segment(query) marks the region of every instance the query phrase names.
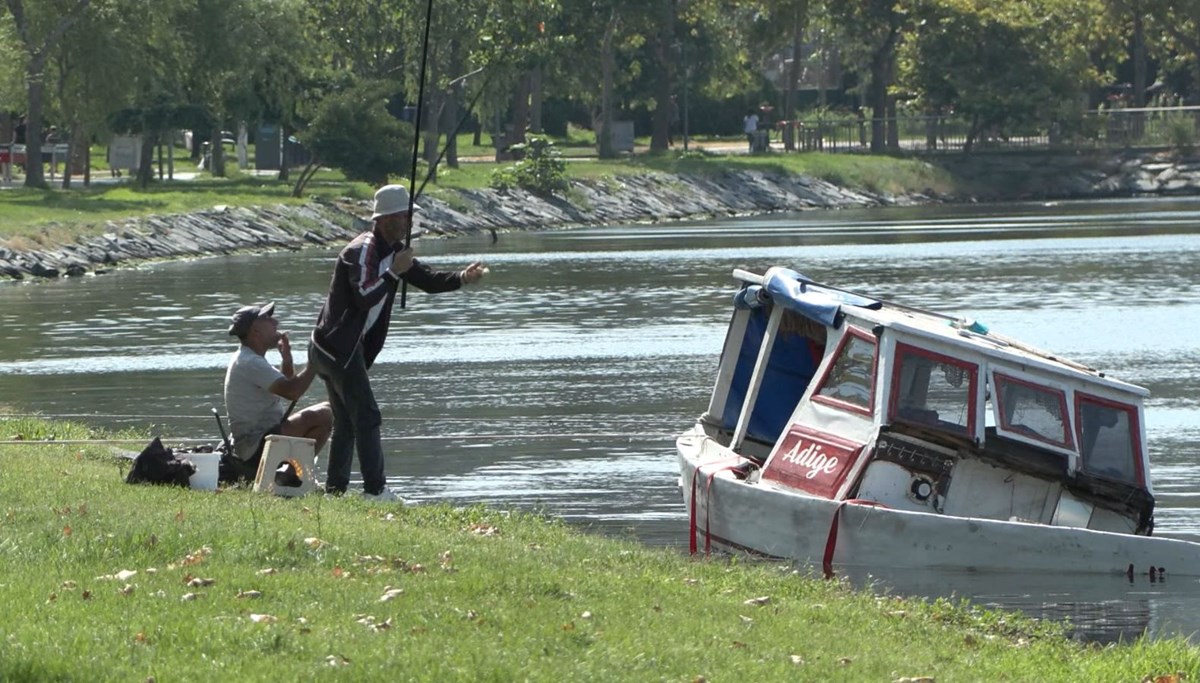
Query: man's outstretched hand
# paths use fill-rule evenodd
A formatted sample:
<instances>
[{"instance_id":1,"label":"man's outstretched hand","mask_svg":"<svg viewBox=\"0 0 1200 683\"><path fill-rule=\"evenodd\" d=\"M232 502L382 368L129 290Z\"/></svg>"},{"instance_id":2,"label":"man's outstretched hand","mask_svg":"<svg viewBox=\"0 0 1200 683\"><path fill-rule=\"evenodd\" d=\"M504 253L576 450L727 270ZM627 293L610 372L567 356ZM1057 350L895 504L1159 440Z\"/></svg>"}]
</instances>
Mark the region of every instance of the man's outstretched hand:
<instances>
[{"instance_id":1,"label":"man's outstretched hand","mask_svg":"<svg viewBox=\"0 0 1200 683\"><path fill-rule=\"evenodd\" d=\"M482 263L477 261L473 263L461 272L460 276L464 284L473 284L481 280L488 270Z\"/></svg>"}]
</instances>

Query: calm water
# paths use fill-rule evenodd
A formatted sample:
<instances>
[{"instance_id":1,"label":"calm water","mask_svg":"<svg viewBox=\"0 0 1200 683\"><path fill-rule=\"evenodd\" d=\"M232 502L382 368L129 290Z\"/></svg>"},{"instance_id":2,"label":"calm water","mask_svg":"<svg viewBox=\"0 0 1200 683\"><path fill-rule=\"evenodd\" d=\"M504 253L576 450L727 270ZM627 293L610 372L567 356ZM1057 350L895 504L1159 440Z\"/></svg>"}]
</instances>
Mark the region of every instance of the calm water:
<instances>
[{"instance_id":1,"label":"calm water","mask_svg":"<svg viewBox=\"0 0 1200 683\"><path fill-rule=\"evenodd\" d=\"M486 286L436 297L410 291L408 310L396 312L387 346L371 373L382 412L390 482L411 499L538 509L607 534L632 536L651 544L685 548L687 527L673 456L673 439L705 406L728 316L732 269L784 265L842 287L979 319L995 330L1050 349L1151 389L1148 417L1159 534L1200 538L1200 394L1200 351L1193 332L1200 320L1200 201L1128 201L841 211L664 225L503 234L495 245L489 238L420 242L417 252L434 264L453 268L482 257L492 268ZM217 437L210 406L219 405L224 367L234 348L225 333L227 315L240 304L271 299L302 356L331 271L333 250L197 260L52 283L0 285L0 403L55 416L75 416L108 427L137 426L171 438ZM1173 579L1153 585L1141 580L927 574L857 577L905 593L969 596L977 601L1075 621L1080 637L1107 640L1141 634L1190 635L1200 629L1200 583ZM301 404L322 398L318 386Z\"/></svg>"}]
</instances>

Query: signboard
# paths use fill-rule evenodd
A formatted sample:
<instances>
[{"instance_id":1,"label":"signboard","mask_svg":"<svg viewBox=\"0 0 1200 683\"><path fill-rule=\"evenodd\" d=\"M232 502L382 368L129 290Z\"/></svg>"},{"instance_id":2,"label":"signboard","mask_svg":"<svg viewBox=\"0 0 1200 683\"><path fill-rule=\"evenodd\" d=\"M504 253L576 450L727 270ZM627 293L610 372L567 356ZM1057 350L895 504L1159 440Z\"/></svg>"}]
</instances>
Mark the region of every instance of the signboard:
<instances>
[{"instance_id":1,"label":"signboard","mask_svg":"<svg viewBox=\"0 0 1200 683\"><path fill-rule=\"evenodd\" d=\"M136 172L139 166L142 140L140 136L117 135L113 138L110 144L108 161L110 168Z\"/></svg>"},{"instance_id":2,"label":"signboard","mask_svg":"<svg viewBox=\"0 0 1200 683\"><path fill-rule=\"evenodd\" d=\"M788 431L776 446L762 474L762 478L817 496L834 499L860 454L863 445L792 423Z\"/></svg>"}]
</instances>

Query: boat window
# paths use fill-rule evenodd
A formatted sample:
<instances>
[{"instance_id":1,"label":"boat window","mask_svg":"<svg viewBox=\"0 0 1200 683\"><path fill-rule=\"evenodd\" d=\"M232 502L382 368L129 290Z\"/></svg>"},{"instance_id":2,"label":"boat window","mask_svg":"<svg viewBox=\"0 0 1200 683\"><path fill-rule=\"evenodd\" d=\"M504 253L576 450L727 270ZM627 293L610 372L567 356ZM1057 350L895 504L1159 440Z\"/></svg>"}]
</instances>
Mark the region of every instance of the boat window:
<instances>
[{"instance_id":1,"label":"boat window","mask_svg":"<svg viewBox=\"0 0 1200 683\"><path fill-rule=\"evenodd\" d=\"M1077 394L1076 403L1079 442L1081 446L1082 468L1086 473L1136 484L1143 483L1140 449L1138 442L1140 432L1136 406L1129 405L1084 394Z\"/></svg>"},{"instance_id":2,"label":"boat window","mask_svg":"<svg viewBox=\"0 0 1200 683\"><path fill-rule=\"evenodd\" d=\"M874 336L851 326L843 337L834 362L821 384L813 400L869 415L873 412L874 381L877 345Z\"/></svg>"},{"instance_id":3,"label":"boat window","mask_svg":"<svg viewBox=\"0 0 1200 683\"><path fill-rule=\"evenodd\" d=\"M1001 429L1022 436L1065 448L1072 449L1073 445L1070 433L1065 391L1004 375L998 372L994 374L998 401Z\"/></svg>"},{"instance_id":4,"label":"boat window","mask_svg":"<svg viewBox=\"0 0 1200 683\"><path fill-rule=\"evenodd\" d=\"M978 366L969 362L898 342L890 405L890 419L941 429L974 437L975 406Z\"/></svg>"}]
</instances>

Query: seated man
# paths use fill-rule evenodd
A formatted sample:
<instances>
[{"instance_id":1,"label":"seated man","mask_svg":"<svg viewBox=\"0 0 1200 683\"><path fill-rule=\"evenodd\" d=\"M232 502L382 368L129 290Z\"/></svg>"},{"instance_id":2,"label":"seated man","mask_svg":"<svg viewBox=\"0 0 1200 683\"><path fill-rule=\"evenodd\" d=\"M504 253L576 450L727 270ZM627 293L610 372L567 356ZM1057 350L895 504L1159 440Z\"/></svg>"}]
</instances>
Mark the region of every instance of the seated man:
<instances>
[{"instance_id":1,"label":"seated man","mask_svg":"<svg viewBox=\"0 0 1200 683\"><path fill-rule=\"evenodd\" d=\"M228 333L240 340L241 346L230 362L225 379L224 395L233 441L233 456L230 460L239 479L253 479L256 475L266 436L272 434L315 439L315 452L320 452L331 433L333 414L327 401L291 414L286 401L296 402L306 391L317 374L310 364L296 374L287 333L278 331L278 321L273 317L274 303L241 307L232 316ZM266 360L265 352L277 348L281 356L281 366L277 369Z\"/></svg>"}]
</instances>

